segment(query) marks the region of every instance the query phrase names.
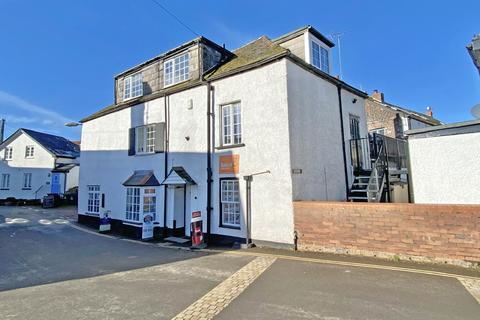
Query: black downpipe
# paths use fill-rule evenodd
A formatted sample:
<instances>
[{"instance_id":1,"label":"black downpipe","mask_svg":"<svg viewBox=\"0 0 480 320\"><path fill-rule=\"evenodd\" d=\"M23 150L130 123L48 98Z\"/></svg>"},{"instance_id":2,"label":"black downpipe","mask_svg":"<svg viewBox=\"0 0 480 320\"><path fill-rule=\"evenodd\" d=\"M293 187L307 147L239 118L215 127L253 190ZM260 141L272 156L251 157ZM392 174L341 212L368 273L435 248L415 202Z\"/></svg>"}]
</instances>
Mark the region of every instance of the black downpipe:
<instances>
[{"instance_id":1,"label":"black downpipe","mask_svg":"<svg viewBox=\"0 0 480 320\"><path fill-rule=\"evenodd\" d=\"M211 138L211 118L212 114L211 101L211 97L212 87L210 82L207 82L207 209L206 207L207 214L207 232L206 243L208 244L210 240L211 230L211 216L212 204L211 206L212 198L211 200L212 192L212 179L211 148L212 143Z\"/></svg>"},{"instance_id":2,"label":"black downpipe","mask_svg":"<svg viewBox=\"0 0 480 320\"><path fill-rule=\"evenodd\" d=\"M164 181L167 177L168 173L168 149L169 141L168 132L169 120L167 114L168 114L167 109L167 100L168 96L166 94L164 97L164 113L165 117L164 134L165 139L164 162ZM164 206L163 229L163 237L165 238L167 235L167 223L166 225L167 217L167 187L168 186L164 185Z\"/></svg>"},{"instance_id":3,"label":"black downpipe","mask_svg":"<svg viewBox=\"0 0 480 320\"><path fill-rule=\"evenodd\" d=\"M348 176L347 163L347 159L346 152L344 128L343 119L343 107L341 95L341 87L339 84L337 87L338 99L339 103L340 121L341 134L342 144L342 148L344 165L345 185L346 197L348 200L349 190Z\"/></svg>"}]
</instances>

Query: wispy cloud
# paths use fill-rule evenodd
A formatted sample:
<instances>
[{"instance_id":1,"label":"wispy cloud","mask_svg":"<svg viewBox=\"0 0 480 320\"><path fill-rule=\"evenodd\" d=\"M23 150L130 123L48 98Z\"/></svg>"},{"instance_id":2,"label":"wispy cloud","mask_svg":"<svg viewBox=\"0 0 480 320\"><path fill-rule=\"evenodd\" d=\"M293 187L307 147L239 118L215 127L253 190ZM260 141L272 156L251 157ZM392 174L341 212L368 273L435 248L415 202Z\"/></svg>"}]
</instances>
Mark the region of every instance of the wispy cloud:
<instances>
[{"instance_id":1,"label":"wispy cloud","mask_svg":"<svg viewBox=\"0 0 480 320\"><path fill-rule=\"evenodd\" d=\"M40 121L44 124L53 124L62 125L68 122L74 121L56 112L43 107L42 107L16 96L0 90L0 105L4 105L10 107L21 109L30 113L36 114L40 116ZM10 116L6 115L8 116L8 121L19 123L26 123L37 122L39 119L28 120L31 118L24 117Z\"/></svg>"}]
</instances>

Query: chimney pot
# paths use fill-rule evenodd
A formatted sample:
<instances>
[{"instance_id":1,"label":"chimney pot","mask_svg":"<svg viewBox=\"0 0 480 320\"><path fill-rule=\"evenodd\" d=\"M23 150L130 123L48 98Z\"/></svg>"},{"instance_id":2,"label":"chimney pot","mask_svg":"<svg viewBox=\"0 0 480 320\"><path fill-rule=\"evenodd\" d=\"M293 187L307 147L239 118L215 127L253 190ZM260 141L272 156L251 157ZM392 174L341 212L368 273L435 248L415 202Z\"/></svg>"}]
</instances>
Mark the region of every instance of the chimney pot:
<instances>
[{"instance_id":1,"label":"chimney pot","mask_svg":"<svg viewBox=\"0 0 480 320\"><path fill-rule=\"evenodd\" d=\"M433 113L432 108L428 106L426 109L426 115L430 117L433 117Z\"/></svg>"}]
</instances>

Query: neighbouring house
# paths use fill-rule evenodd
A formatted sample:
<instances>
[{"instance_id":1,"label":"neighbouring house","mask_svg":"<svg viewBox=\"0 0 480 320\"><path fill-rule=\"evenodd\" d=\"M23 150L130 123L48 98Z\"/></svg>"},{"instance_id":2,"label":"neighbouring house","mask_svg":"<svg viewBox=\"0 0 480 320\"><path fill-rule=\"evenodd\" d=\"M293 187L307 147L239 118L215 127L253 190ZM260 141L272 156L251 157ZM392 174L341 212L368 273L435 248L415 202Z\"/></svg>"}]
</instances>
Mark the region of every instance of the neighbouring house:
<instances>
[{"instance_id":1,"label":"neighbouring house","mask_svg":"<svg viewBox=\"0 0 480 320\"><path fill-rule=\"evenodd\" d=\"M405 139L405 131L413 129L428 127L443 124L438 120L433 117L432 109L428 107L425 114L394 105L385 101L383 93L375 89L374 91L365 102L365 106L367 118L367 125L369 133L375 133L398 139Z\"/></svg>"},{"instance_id":2,"label":"neighbouring house","mask_svg":"<svg viewBox=\"0 0 480 320\"><path fill-rule=\"evenodd\" d=\"M189 237L193 211L202 218L204 231L210 241L222 240L245 242L248 224L251 237L257 242L294 245L293 200L326 200L345 201L354 178L349 142L352 137L367 135L364 101L367 95L330 74L333 43L310 25L273 40L263 36L232 52L203 37L197 38L123 72L115 76L115 100L113 104L81 120L82 124L81 170L80 174L78 220L83 223L98 225L101 215L108 213L113 227L141 238L144 216L153 215L154 236L176 235Z\"/></svg>"},{"instance_id":3,"label":"neighbouring house","mask_svg":"<svg viewBox=\"0 0 480 320\"><path fill-rule=\"evenodd\" d=\"M407 131L411 174L412 195L415 203L446 204L480 204L480 189L479 185L480 177L480 119Z\"/></svg>"},{"instance_id":4,"label":"neighbouring house","mask_svg":"<svg viewBox=\"0 0 480 320\"><path fill-rule=\"evenodd\" d=\"M467 50L469 53L471 57L474 64L480 73L480 34L476 34L473 38L471 43L467 45Z\"/></svg>"},{"instance_id":5,"label":"neighbouring house","mask_svg":"<svg viewBox=\"0 0 480 320\"><path fill-rule=\"evenodd\" d=\"M0 199L12 198L26 200L41 200L46 194L55 194L62 195L71 188L78 186L79 168L79 158L80 153L79 146L62 137L22 128L18 130L0 144Z\"/></svg>"}]
</instances>

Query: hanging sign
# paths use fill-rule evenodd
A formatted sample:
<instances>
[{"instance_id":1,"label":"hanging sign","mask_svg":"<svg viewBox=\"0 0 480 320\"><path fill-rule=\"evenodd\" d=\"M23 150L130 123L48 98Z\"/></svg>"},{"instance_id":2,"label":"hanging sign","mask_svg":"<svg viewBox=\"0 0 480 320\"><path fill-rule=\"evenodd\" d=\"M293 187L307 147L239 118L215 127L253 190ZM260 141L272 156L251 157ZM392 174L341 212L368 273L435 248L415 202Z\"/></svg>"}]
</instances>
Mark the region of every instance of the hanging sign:
<instances>
[{"instance_id":1,"label":"hanging sign","mask_svg":"<svg viewBox=\"0 0 480 320\"><path fill-rule=\"evenodd\" d=\"M239 155L237 154L235 155L221 155L219 158L219 173L222 174L238 174L239 172Z\"/></svg>"},{"instance_id":2,"label":"hanging sign","mask_svg":"<svg viewBox=\"0 0 480 320\"><path fill-rule=\"evenodd\" d=\"M153 238L153 214L151 213L147 213L143 215L142 230L142 240L149 240Z\"/></svg>"}]
</instances>

